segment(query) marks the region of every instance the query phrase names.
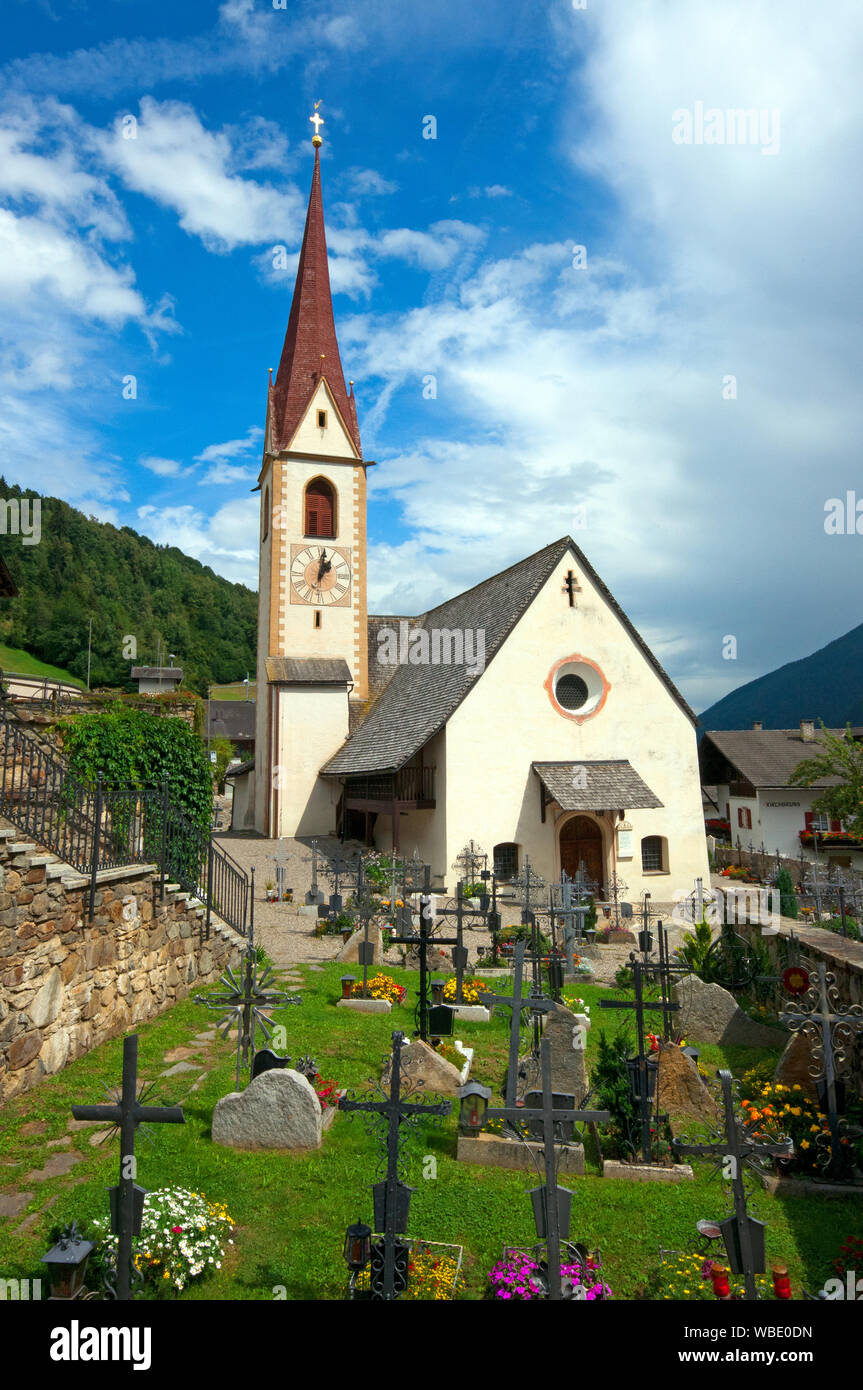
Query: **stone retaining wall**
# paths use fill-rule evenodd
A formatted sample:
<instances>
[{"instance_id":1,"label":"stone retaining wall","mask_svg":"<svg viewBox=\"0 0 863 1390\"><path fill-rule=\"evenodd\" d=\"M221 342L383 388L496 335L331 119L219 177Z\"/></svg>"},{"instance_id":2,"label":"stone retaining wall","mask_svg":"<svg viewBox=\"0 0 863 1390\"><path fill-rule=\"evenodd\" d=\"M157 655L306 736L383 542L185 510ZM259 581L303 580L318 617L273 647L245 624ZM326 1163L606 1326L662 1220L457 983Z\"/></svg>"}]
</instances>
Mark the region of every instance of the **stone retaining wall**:
<instances>
[{"instance_id":1,"label":"stone retaining wall","mask_svg":"<svg viewBox=\"0 0 863 1390\"><path fill-rule=\"evenodd\" d=\"M203 940L204 908L176 887L167 890L164 903L153 898L156 869L144 867L103 872L98 878L93 922L88 921L89 886L86 878L21 838L18 830L0 829L0 1103L21 1093L99 1043L163 1012L197 987L217 980L226 967L237 962L244 940L214 917L208 942Z\"/></svg>"}]
</instances>

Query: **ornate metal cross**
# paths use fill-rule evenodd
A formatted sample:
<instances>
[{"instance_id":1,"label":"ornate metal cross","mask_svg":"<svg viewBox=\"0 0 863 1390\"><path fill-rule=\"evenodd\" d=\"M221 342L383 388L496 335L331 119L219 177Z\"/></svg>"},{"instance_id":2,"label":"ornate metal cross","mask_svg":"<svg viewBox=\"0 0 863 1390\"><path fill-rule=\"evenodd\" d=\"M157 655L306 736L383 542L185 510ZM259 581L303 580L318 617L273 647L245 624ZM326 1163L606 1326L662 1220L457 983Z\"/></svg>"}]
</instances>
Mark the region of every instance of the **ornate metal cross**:
<instances>
[{"instance_id":1,"label":"ornate metal cross","mask_svg":"<svg viewBox=\"0 0 863 1390\"><path fill-rule=\"evenodd\" d=\"M164 1123L181 1124L186 1121L180 1106L151 1106L143 1103L152 1090L152 1086L137 1093L138 1034L133 1034L124 1038L123 1053L122 1086L120 1092L114 1091L114 1104L72 1106L72 1115L77 1120L107 1121L119 1130L121 1142L120 1183L112 1190L112 1232L118 1237L116 1298L120 1301L131 1300L132 1248L133 1236L138 1233L144 1189L136 1186L135 1131L140 1123Z\"/></svg>"},{"instance_id":2,"label":"ornate metal cross","mask_svg":"<svg viewBox=\"0 0 863 1390\"><path fill-rule=\"evenodd\" d=\"M419 1116L440 1117L450 1114L451 1101L439 1100L425 1104L407 1099L414 1091L410 1087L402 1094L401 1052L405 1042L405 1036L399 1030L393 1031L388 1096L377 1081L369 1083L381 1097L380 1101L363 1101L342 1097L338 1103L338 1109L348 1112L363 1112L386 1122L386 1180L375 1189L376 1211L380 1211L380 1199L383 1199L383 1264L382 1279L372 1267L371 1288L373 1299L394 1300L406 1288L406 1273L397 1267L397 1236L406 1233L411 1189L401 1182L399 1174L400 1160L399 1145L401 1124L417 1120Z\"/></svg>"},{"instance_id":3,"label":"ornate metal cross","mask_svg":"<svg viewBox=\"0 0 863 1390\"><path fill-rule=\"evenodd\" d=\"M650 1131L650 1102L648 1076L648 1061L645 1050L645 1026L644 1013L648 1010L662 1010L664 1015L667 1011L678 1009L679 1005L664 1001L646 1001L643 995L645 972L644 964L631 952L630 963L633 974L634 990L634 1000L618 1000L600 999L599 1004L601 1009L614 1009L633 1010L635 1014L637 1037L637 1068L639 1091L639 1105L642 1159L645 1164L653 1163Z\"/></svg>"},{"instance_id":4,"label":"ornate metal cross","mask_svg":"<svg viewBox=\"0 0 863 1390\"><path fill-rule=\"evenodd\" d=\"M303 858L303 863L310 863L312 875L311 888L305 895L305 905L319 905L323 900L323 896L318 886L318 869L319 855L317 838L312 838L310 847L311 854Z\"/></svg>"},{"instance_id":5,"label":"ornate metal cross","mask_svg":"<svg viewBox=\"0 0 863 1390\"><path fill-rule=\"evenodd\" d=\"M525 855L524 868L520 874L511 880L512 886L519 890L516 900L522 902L522 909L521 920L523 925L532 925L531 899L537 900L540 890L546 886L543 878L532 871L530 864L529 857Z\"/></svg>"},{"instance_id":6,"label":"ornate metal cross","mask_svg":"<svg viewBox=\"0 0 863 1390\"><path fill-rule=\"evenodd\" d=\"M530 1008L533 1016L548 1012L554 1007L553 1001L531 990L528 994L523 994L523 977L526 942L522 940L516 943L514 954L514 978L512 995L488 994L484 996L487 1003L504 1005L511 1008L509 1055L505 1097L507 1107L514 1110L516 1106L516 1099L521 1012L526 1008Z\"/></svg>"},{"instance_id":7,"label":"ornate metal cross","mask_svg":"<svg viewBox=\"0 0 863 1390\"><path fill-rule=\"evenodd\" d=\"M289 996L283 991L270 989L275 974L270 966L266 966L260 974L256 951L253 946L244 951L239 981L230 966L221 978L222 992L208 996L196 995L195 1001L224 1014L216 1023L224 1040L233 1026L237 1026L236 1089L239 1090L241 1066L251 1065L254 1061L256 1028L260 1029L266 1043L274 1034L270 1012L276 1005L285 1006L302 1003L302 995Z\"/></svg>"},{"instance_id":8,"label":"ornate metal cross","mask_svg":"<svg viewBox=\"0 0 863 1390\"><path fill-rule=\"evenodd\" d=\"M810 1045L810 1075L824 1086L830 1136L830 1156L826 1167L827 1175L837 1179L843 1167L841 1148L840 1123L836 1091L837 1073L847 1069L855 1035L863 1030L863 1006L856 1004L842 1008L834 973L828 972L822 960L817 967L817 983L812 982L807 992L798 999L787 1003L779 1018L792 1032L802 1032L808 1037Z\"/></svg>"},{"instance_id":9,"label":"ornate metal cross","mask_svg":"<svg viewBox=\"0 0 863 1390\"><path fill-rule=\"evenodd\" d=\"M533 1109L507 1103L504 1107L487 1109L485 1119L502 1119L512 1126L524 1121L533 1120L541 1122L545 1173L545 1185L539 1189L539 1198L545 1213L549 1299L556 1301L562 1300L560 1264L561 1239L568 1235L568 1215L565 1230L561 1229L560 1195L561 1189L557 1186L555 1145L557 1128L563 1123L603 1123L611 1119L610 1112L603 1110L558 1109L554 1107L551 1070L551 1044L546 1038L541 1045L542 1109Z\"/></svg>"},{"instance_id":10,"label":"ornate metal cross","mask_svg":"<svg viewBox=\"0 0 863 1390\"><path fill-rule=\"evenodd\" d=\"M480 880L481 873L487 869L488 855L482 848L471 839L456 857L451 867L458 873L460 879L469 884L473 884Z\"/></svg>"},{"instance_id":11,"label":"ornate metal cross","mask_svg":"<svg viewBox=\"0 0 863 1390\"><path fill-rule=\"evenodd\" d=\"M747 1202L744 1181L744 1168L748 1166L756 1172L762 1171L761 1160L770 1156L790 1157L793 1153L793 1142L786 1137L775 1142L758 1141L753 1137L751 1125L744 1123L735 1112L732 1090L732 1076L728 1070L719 1070L723 1110L722 1124L713 1130L714 1139L707 1142L693 1142L681 1137L671 1140L676 1153L698 1157L714 1157L720 1161L717 1167L731 1183L735 1216L727 1223L722 1223L728 1231L726 1246L731 1264L737 1263L733 1251L739 1251L739 1262L744 1278L747 1302L757 1300L755 1274L764 1272L764 1264L753 1249L753 1226L747 1212Z\"/></svg>"}]
</instances>

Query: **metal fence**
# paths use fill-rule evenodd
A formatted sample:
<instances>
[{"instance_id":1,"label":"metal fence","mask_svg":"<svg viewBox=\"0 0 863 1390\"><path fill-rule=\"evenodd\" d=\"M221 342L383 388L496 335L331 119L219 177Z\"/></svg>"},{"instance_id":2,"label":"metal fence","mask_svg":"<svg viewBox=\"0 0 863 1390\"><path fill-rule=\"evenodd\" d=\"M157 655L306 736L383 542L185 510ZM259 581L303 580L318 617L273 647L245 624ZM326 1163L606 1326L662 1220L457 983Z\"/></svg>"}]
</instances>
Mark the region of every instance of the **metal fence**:
<instances>
[{"instance_id":1,"label":"metal fence","mask_svg":"<svg viewBox=\"0 0 863 1390\"><path fill-rule=\"evenodd\" d=\"M159 789L117 789L104 786L101 773L93 785L73 775L58 754L9 719L0 717L0 812L28 836L90 879L89 910L92 919L99 870L154 863L159 867L162 896L167 881L174 881L205 903L207 936L213 911L241 934L247 934L251 905L250 885L245 871L222 846L215 842L210 828L195 823L169 797L167 782Z\"/></svg>"}]
</instances>

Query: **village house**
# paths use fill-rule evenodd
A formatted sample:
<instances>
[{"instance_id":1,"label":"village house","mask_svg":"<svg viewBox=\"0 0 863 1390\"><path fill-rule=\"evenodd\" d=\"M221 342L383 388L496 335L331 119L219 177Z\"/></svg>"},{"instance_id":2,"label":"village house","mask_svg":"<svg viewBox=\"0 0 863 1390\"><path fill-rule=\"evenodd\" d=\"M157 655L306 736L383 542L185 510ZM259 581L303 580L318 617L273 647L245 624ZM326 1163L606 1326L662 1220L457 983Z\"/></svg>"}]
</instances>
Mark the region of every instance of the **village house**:
<instances>
[{"instance_id":1,"label":"village house","mask_svg":"<svg viewBox=\"0 0 863 1390\"><path fill-rule=\"evenodd\" d=\"M840 821L813 810L813 803L825 788L840 783L836 776L820 780L808 787L791 785L791 775L801 762L815 756L820 749L814 720L802 720L798 730L766 730L756 721L750 731L706 731L701 742L699 756L703 784L711 791L711 804L718 808L718 815L729 822L731 843L764 849L794 858L815 857L841 868L863 868L863 840L850 836ZM850 736L863 739L863 729L852 729ZM842 737L846 730L834 729L829 732Z\"/></svg>"}]
</instances>

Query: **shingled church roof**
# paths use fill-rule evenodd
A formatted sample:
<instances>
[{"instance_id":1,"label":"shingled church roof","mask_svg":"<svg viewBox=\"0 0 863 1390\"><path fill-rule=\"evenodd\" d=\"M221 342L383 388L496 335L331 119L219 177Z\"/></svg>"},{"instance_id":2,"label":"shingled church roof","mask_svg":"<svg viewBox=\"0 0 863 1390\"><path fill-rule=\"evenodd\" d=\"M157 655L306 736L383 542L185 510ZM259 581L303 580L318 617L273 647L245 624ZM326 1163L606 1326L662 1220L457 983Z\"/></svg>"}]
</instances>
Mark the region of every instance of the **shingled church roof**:
<instances>
[{"instance_id":1,"label":"shingled church roof","mask_svg":"<svg viewBox=\"0 0 863 1390\"><path fill-rule=\"evenodd\" d=\"M469 674L471 662L456 664L399 665L361 725L321 770L323 775L340 776L398 770L445 725L482 673ZM423 615L409 621L412 628L485 631L485 662L487 666L568 551L604 598L655 671L692 722L697 722L694 714L590 564L568 535ZM375 631L379 630L379 619L370 619Z\"/></svg>"}]
</instances>

